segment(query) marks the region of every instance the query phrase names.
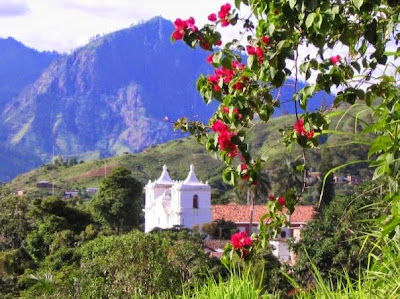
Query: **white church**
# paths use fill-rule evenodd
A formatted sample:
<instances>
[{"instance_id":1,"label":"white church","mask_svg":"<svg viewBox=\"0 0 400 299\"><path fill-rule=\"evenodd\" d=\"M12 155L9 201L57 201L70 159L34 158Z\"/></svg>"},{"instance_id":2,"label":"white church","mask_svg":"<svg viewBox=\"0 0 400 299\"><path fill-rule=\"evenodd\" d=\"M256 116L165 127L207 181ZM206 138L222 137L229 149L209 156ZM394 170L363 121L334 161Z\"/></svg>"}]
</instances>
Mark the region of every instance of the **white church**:
<instances>
[{"instance_id":1,"label":"white church","mask_svg":"<svg viewBox=\"0 0 400 299\"><path fill-rule=\"evenodd\" d=\"M187 228L191 228L195 225L200 225L212 221L211 198L211 188L207 182L205 183L197 179L193 165L190 165L190 170L186 179L182 181L178 181L172 180L168 172L166 164L164 165L161 175L157 180L148 182L145 187L145 232L149 232L155 228L171 228L176 225L182 226Z\"/></svg>"}]
</instances>

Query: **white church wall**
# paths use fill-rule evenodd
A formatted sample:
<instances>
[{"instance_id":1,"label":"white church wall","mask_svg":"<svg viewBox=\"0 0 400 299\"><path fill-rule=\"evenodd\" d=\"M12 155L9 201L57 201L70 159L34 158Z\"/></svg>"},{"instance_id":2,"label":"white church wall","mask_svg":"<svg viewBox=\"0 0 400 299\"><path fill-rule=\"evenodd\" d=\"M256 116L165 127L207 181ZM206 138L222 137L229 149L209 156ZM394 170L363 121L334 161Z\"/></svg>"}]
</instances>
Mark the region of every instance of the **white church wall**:
<instances>
[{"instance_id":1,"label":"white church wall","mask_svg":"<svg viewBox=\"0 0 400 299\"><path fill-rule=\"evenodd\" d=\"M145 188L146 193L145 214L145 232L149 232L156 227L163 228L170 228L176 225L183 225L184 227L191 228L195 225L201 225L204 223L212 221L211 200L211 189L209 185L198 180L195 174L193 165L191 165L188 177L183 181L172 181L168 173L166 165L163 167L163 171L159 179L153 183L149 182ZM197 196L197 200L198 208L194 208L194 196Z\"/></svg>"}]
</instances>

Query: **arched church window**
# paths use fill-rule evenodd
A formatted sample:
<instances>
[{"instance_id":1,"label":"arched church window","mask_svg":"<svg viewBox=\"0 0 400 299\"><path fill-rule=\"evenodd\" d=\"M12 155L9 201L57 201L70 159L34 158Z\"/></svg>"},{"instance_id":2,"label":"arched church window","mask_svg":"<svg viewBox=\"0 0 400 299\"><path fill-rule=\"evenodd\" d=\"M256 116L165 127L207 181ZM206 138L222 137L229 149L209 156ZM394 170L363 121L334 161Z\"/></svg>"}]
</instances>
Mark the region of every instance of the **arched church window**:
<instances>
[{"instance_id":1,"label":"arched church window","mask_svg":"<svg viewBox=\"0 0 400 299\"><path fill-rule=\"evenodd\" d=\"M196 193L193 197L193 209L198 209L199 207L198 199L198 195Z\"/></svg>"}]
</instances>

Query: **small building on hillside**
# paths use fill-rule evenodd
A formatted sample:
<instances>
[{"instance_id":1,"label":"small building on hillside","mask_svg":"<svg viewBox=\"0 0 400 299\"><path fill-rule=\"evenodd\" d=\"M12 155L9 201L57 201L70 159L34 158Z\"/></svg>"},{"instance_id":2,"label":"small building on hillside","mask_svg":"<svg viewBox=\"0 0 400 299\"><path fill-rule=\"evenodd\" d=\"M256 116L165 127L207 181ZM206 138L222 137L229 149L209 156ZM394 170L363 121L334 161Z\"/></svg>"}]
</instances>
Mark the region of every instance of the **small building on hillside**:
<instances>
[{"instance_id":1,"label":"small building on hillside","mask_svg":"<svg viewBox=\"0 0 400 299\"><path fill-rule=\"evenodd\" d=\"M182 226L187 228L191 228L195 225L200 225L212 221L211 208L211 188L208 183L204 183L198 180L195 173L194 166L190 164L190 170L186 179L182 181L175 181L171 179L166 166L164 164L162 174L156 181L149 181L145 187L145 232L149 232L156 228L171 228L175 226Z\"/></svg>"},{"instance_id":2,"label":"small building on hillside","mask_svg":"<svg viewBox=\"0 0 400 299\"><path fill-rule=\"evenodd\" d=\"M27 191L25 190L18 190L17 192L17 196L25 196L27 193Z\"/></svg>"},{"instance_id":3,"label":"small building on hillside","mask_svg":"<svg viewBox=\"0 0 400 299\"><path fill-rule=\"evenodd\" d=\"M87 189L86 187L86 192L88 196L92 196L96 194L100 189L99 187L88 187Z\"/></svg>"},{"instance_id":4,"label":"small building on hillside","mask_svg":"<svg viewBox=\"0 0 400 299\"><path fill-rule=\"evenodd\" d=\"M79 190L70 190L68 191L64 191L64 193L63 197L66 198L73 198L78 196L79 194Z\"/></svg>"}]
</instances>

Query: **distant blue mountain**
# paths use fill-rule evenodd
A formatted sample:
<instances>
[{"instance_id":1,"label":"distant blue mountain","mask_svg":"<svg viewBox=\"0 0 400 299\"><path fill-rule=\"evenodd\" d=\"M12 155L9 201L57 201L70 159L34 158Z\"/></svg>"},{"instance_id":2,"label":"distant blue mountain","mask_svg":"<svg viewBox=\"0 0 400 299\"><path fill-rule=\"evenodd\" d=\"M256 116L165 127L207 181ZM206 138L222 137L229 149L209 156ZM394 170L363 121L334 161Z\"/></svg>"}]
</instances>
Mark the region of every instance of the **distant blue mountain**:
<instances>
[{"instance_id":1,"label":"distant blue mountain","mask_svg":"<svg viewBox=\"0 0 400 299\"><path fill-rule=\"evenodd\" d=\"M164 121L164 117L175 120L186 115L189 119L207 120L215 109L216 103L206 106L196 90L196 80L200 74L209 74L212 70L205 60L208 53L201 51L194 51L181 42L171 43L170 36L173 29L173 23L160 17L156 17L144 23L103 36L78 49L69 55L61 56L57 53L39 52L29 49L12 39L0 40L0 104L4 106L0 115L0 142L7 151L7 156L14 149L20 153L30 153L15 167L8 165L7 178L45 162L49 161L54 150L56 155L81 157L88 158L112 156L126 152L138 152L150 146L184 136L173 131L171 123ZM278 114L294 113L293 104L287 103L277 110ZM290 102L293 90L286 87L281 90L282 100ZM2 149L0 146L0 180L5 178L1 158ZM322 100L318 98L315 102L315 107L319 106ZM5 55L9 63L1 59Z\"/></svg>"},{"instance_id":2,"label":"distant blue mountain","mask_svg":"<svg viewBox=\"0 0 400 299\"><path fill-rule=\"evenodd\" d=\"M5 104L9 102L12 98L17 96L22 90L26 86L33 83L50 64L62 55L55 52L40 52L25 46L21 43L10 37L5 39L0 38L0 108L3 108Z\"/></svg>"}]
</instances>

